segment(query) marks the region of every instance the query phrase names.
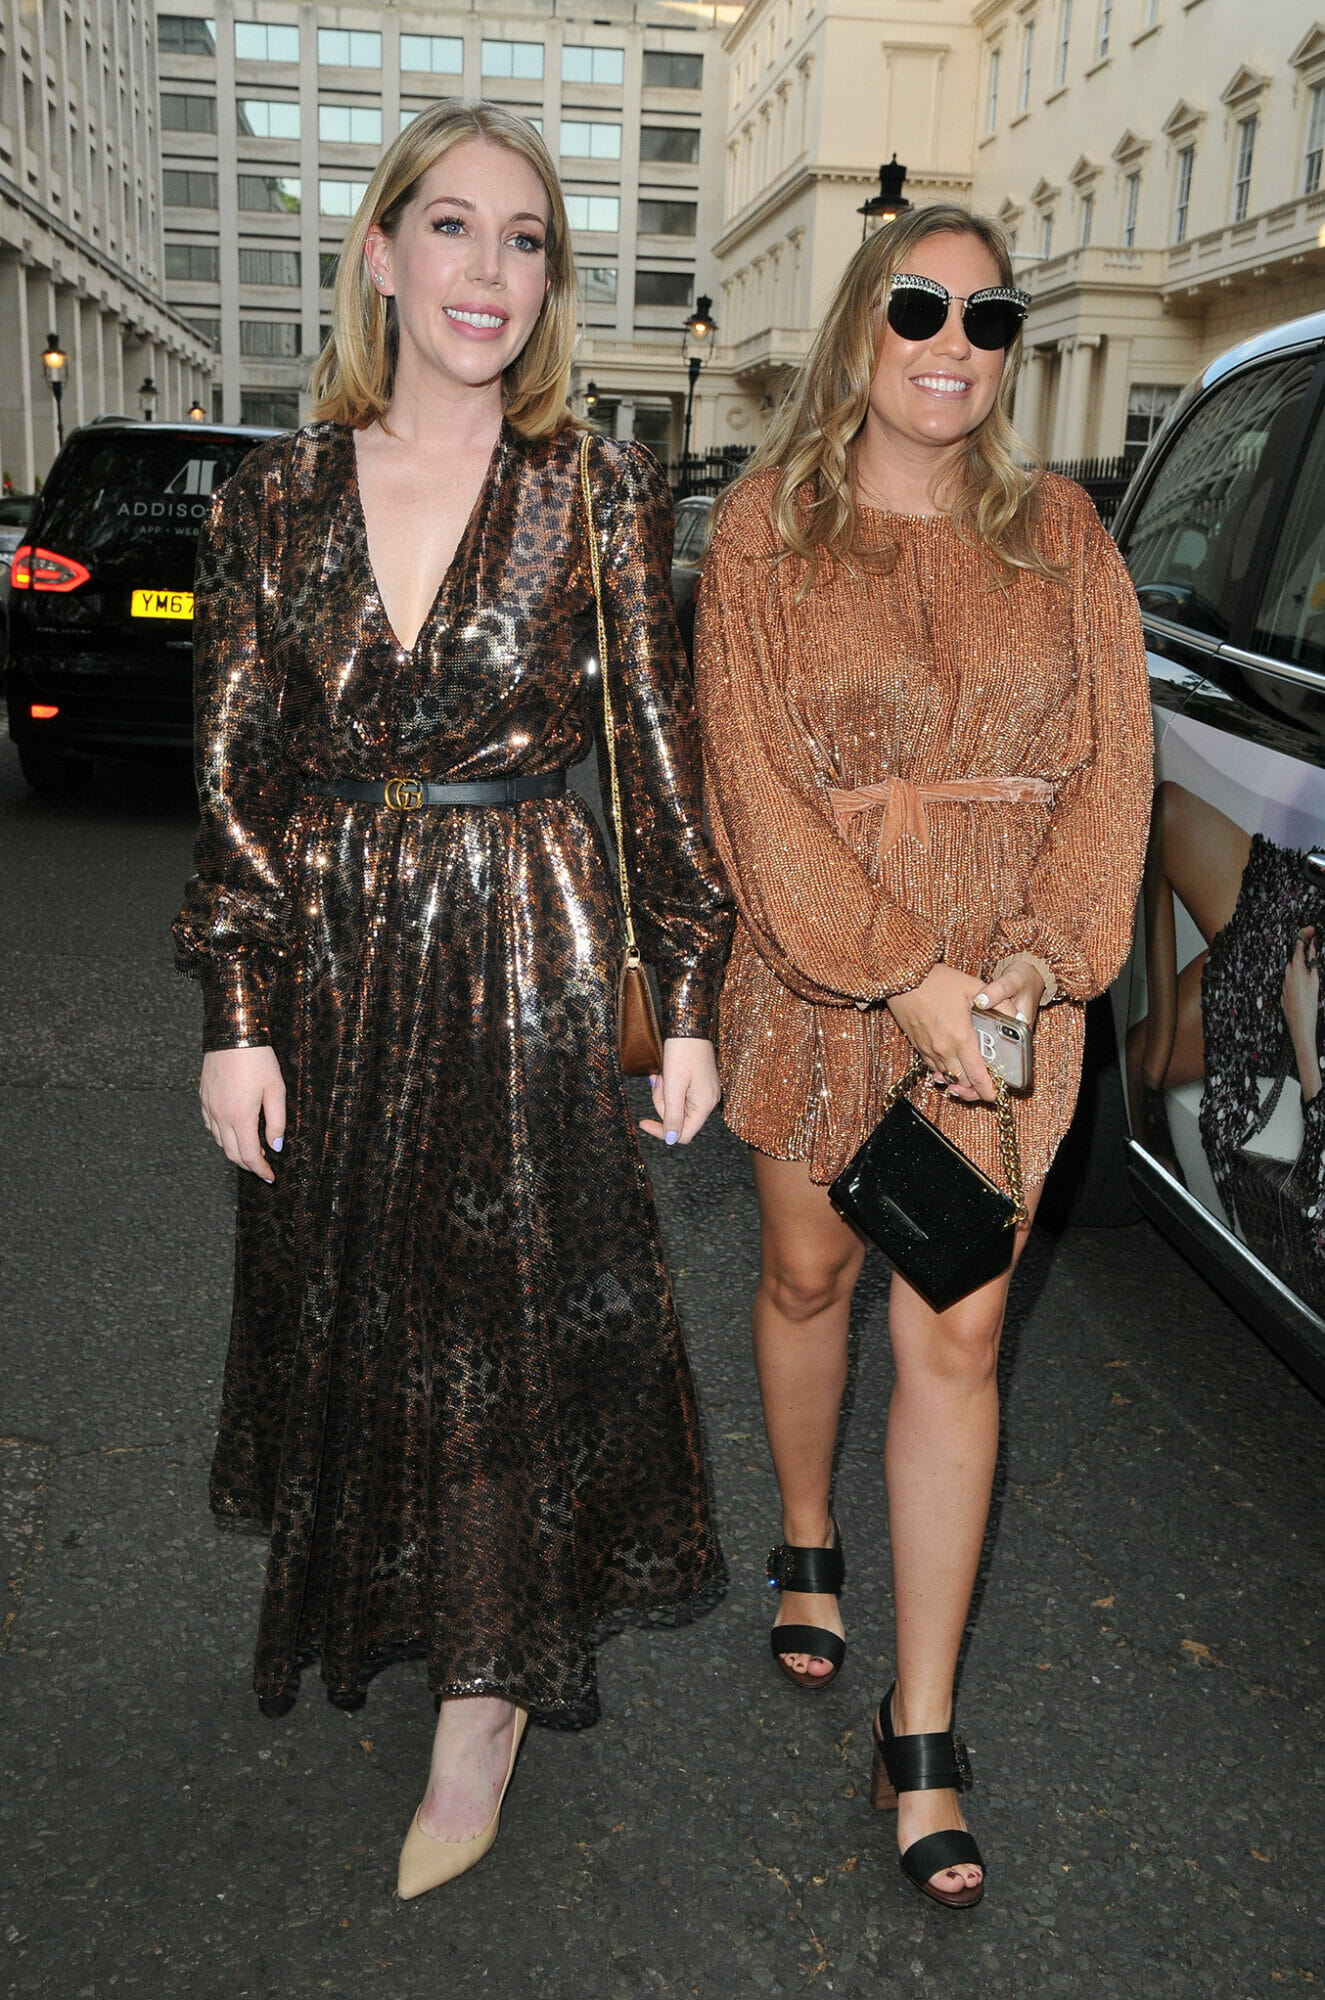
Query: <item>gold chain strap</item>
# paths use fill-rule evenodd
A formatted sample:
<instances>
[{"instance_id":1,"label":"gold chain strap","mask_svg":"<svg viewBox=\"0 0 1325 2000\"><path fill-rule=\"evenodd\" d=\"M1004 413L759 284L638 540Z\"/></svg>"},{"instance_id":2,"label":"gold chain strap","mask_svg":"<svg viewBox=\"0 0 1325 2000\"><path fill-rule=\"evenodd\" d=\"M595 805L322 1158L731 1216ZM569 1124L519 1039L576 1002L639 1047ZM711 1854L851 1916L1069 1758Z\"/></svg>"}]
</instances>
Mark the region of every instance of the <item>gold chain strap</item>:
<instances>
[{"instance_id":1,"label":"gold chain strap","mask_svg":"<svg viewBox=\"0 0 1325 2000\"><path fill-rule=\"evenodd\" d=\"M600 560L596 534L589 464L591 434L584 433L580 445L580 476L596 611L599 668L603 694L604 720L609 765L611 814L615 832L619 880L626 938L626 965L640 963L640 955L634 934L624 840L608 662L608 650L602 596Z\"/></svg>"},{"instance_id":2,"label":"gold chain strap","mask_svg":"<svg viewBox=\"0 0 1325 2000\"><path fill-rule=\"evenodd\" d=\"M1019 1150L1006 1079L995 1069L991 1069L991 1076L995 1087L1001 1157L1014 1209L1007 1226L1014 1227L1026 1223L1028 1219ZM880 1117L886 1116L896 1103L930 1068L924 1057L916 1056L908 1070L891 1085L883 1100Z\"/></svg>"}]
</instances>

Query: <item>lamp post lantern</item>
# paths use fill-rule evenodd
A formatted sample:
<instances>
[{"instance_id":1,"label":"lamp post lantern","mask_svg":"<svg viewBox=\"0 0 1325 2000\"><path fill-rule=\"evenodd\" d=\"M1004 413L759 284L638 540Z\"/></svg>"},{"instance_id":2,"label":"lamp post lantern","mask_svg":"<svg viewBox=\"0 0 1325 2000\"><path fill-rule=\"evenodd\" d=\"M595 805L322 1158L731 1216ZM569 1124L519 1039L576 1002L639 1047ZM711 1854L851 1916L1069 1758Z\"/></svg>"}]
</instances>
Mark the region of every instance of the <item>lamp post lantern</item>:
<instances>
[{"instance_id":1,"label":"lamp post lantern","mask_svg":"<svg viewBox=\"0 0 1325 2000\"><path fill-rule=\"evenodd\" d=\"M189 420L198 423L205 421L205 412L201 403L195 400L190 407L188 414Z\"/></svg>"},{"instance_id":2,"label":"lamp post lantern","mask_svg":"<svg viewBox=\"0 0 1325 2000\"><path fill-rule=\"evenodd\" d=\"M699 295L694 311L683 324L683 354L687 363L688 386L684 422L680 493L683 497L689 489L691 441L694 395L706 354L710 350L717 323L712 314L712 298L708 295Z\"/></svg>"},{"instance_id":3,"label":"lamp post lantern","mask_svg":"<svg viewBox=\"0 0 1325 2000\"><path fill-rule=\"evenodd\" d=\"M149 373L144 379L139 388L138 393L143 420L149 423L153 421L158 393L157 386Z\"/></svg>"},{"instance_id":4,"label":"lamp post lantern","mask_svg":"<svg viewBox=\"0 0 1325 2000\"><path fill-rule=\"evenodd\" d=\"M879 193L868 198L857 211L864 219L862 225L862 243L866 240L872 221L882 226L894 221L912 207L912 203L902 194L907 172L906 166L898 162L895 151L890 163L879 167Z\"/></svg>"},{"instance_id":5,"label":"lamp post lantern","mask_svg":"<svg viewBox=\"0 0 1325 2000\"><path fill-rule=\"evenodd\" d=\"M43 370L54 400L58 447L63 445L62 397L69 356L62 348L56 333L52 332L49 336L47 346L42 355Z\"/></svg>"}]
</instances>

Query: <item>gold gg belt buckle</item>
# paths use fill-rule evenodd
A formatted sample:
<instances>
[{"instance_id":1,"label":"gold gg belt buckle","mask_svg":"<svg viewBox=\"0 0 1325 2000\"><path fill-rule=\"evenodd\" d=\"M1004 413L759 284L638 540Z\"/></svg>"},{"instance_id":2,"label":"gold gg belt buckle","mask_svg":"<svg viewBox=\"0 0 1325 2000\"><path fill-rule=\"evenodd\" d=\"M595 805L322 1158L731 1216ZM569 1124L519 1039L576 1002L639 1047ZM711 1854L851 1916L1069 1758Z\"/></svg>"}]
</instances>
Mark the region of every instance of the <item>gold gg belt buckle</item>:
<instances>
[{"instance_id":1,"label":"gold gg belt buckle","mask_svg":"<svg viewBox=\"0 0 1325 2000\"><path fill-rule=\"evenodd\" d=\"M419 809L423 803L424 788L422 781L413 778L393 777L384 782L384 803L392 809L407 812Z\"/></svg>"}]
</instances>

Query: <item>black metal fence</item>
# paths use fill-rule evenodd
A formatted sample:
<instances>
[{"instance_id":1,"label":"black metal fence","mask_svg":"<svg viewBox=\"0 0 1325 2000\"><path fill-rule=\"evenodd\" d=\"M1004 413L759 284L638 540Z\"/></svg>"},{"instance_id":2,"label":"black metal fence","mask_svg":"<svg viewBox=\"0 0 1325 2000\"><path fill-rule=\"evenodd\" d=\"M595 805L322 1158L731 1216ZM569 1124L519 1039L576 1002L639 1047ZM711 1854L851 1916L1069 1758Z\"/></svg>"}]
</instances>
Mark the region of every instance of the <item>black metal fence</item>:
<instances>
[{"instance_id":1,"label":"black metal fence","mask_svg":"<svg viewBox=\"0 0 1325 2000\"><path fill-rule=\"evenodd\" d=\"M675 498L698 494L717 494L737 477L752 454L753 446L730 446L724 448L683 455L668 468L668 476Z\"/></svg>"},{"instance_id":2,"label":"black metal fence","mask_svg":"<svg viewBox=\"0 0 1325 2000\"><path fill-rule=\"evenodd\" d=\"M1134 449L1108 458L1097 458L1051 463L1048 469L1072 479L1083 486L1095 504L1102 523L1106 528L1110 527L1132 476L1143 454L1142 449Z\"/></svg>"}]
</instances>

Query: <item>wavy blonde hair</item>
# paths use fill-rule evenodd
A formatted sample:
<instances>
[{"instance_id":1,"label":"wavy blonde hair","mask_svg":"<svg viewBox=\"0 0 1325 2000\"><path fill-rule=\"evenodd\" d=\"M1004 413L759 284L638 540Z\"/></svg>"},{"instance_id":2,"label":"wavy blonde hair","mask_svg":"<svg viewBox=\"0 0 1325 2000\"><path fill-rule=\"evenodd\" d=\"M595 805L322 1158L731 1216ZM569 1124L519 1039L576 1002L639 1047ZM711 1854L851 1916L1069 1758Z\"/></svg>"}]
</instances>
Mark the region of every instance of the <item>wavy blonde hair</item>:
<instances>
[{"instance_id":1,"label":"wavy blonde hair","mask_svg":"<svg viewBox=\"0 0 1325 2000\"><path fill-rule=\"evenodd\" d=\"M940 203L905 214L864 242L849 262L806 361L741 480L774 467L778 472L770 509L783 552L805 563L800 595L811 588L825 560L887 570L898 560L895 547L864 546L854 494L854 461L885 326L883 314L891 279L922 241L937 234L973 235L991 252L1003 285L1015 284L1007 242L997 225L957 204ZM1014 431L1010 415L1023 351L1020 332L1006 354L995 405L966 441L959 487L951 501L951 517L959 535L990 553L996 575L1007 582L1018 569L1054 577L1060 573L1036 545L1040 464Z\"/></svg>"},{"instance_id":2,"label":"wavy blonde hair","mask_svg":"<svg viewBox=\"0 0 1325 2000\"><path fill-rule=\"evenodd\" d=\"M361 428L384 417L392 395L398 352L398 325L394 298L380 294L371 281L364 254L368 231L375 226L391 238L427 171L459 144L475 137L520 155L535 169L548 199L546 266L551 285L530 338L503 376L505 415L515 428L530 438L550 437L573 424L566 398L579 315L576 282L566 211L556 169L541 136L527 120L500 106L484 102L435 104L404 129L385 153L368 186L343 242L335 288L331 330L312 374L313 418Z\"/></svg>"}]
</instances>

